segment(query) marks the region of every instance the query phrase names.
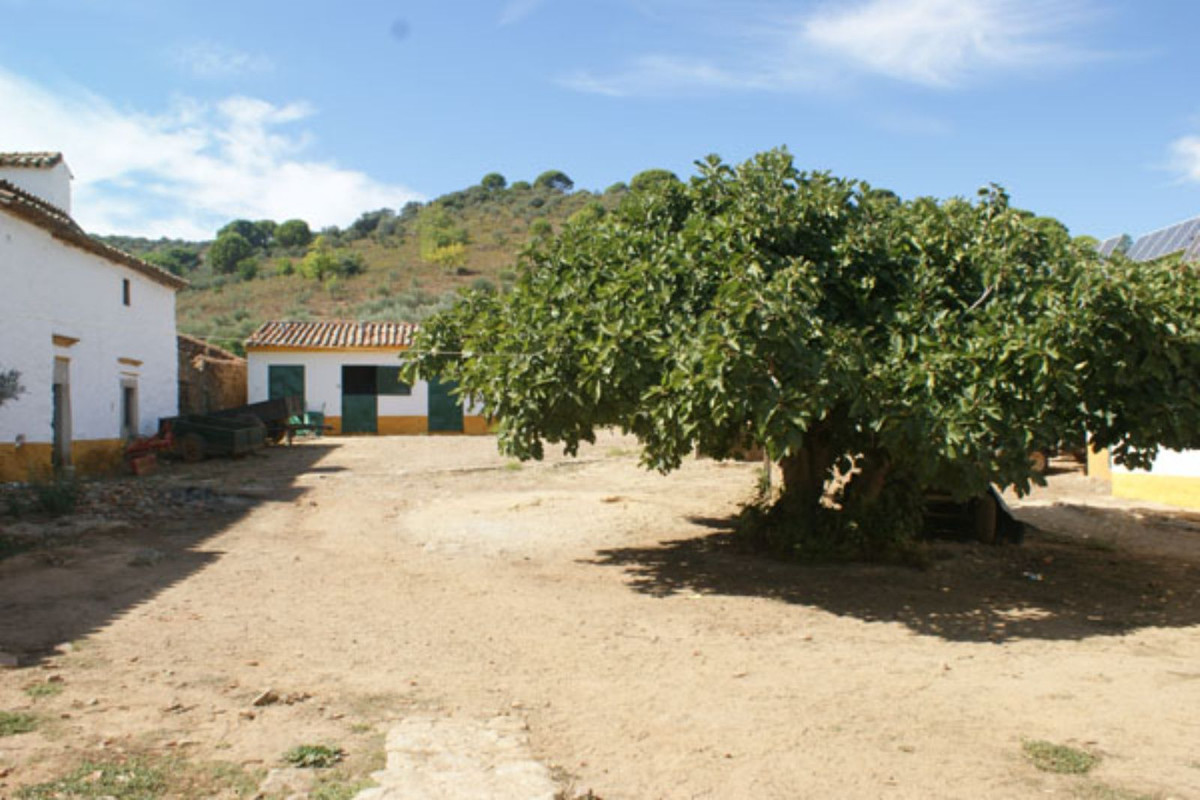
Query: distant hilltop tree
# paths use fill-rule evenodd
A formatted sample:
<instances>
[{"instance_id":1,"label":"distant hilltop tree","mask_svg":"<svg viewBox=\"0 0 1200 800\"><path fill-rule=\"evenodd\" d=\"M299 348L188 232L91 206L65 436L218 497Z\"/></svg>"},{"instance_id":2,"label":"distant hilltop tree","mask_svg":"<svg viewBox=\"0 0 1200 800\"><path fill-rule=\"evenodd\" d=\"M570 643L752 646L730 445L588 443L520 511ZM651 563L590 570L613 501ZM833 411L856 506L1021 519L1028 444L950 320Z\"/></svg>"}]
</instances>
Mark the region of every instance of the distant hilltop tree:
<instances>
[{"instance_id":1,"label":"distant hilltop tree","mask_svg":"<svg viewBox=\"0 0 1200 800\"><path fill-rule=\"evenodd\" d=\"M282 247L305 247L312 242L313 234L307 222L300 219L290 219L279 225L275 231L275 241Z\"/></svg>"},{"instance_id":2,"label":"distant hilltop tree","mask_svg":"<svg viewBox=\"0 0 1200 800\"><path fill-rule=\"evenodd\" d=\"M560 170L547 170L537 177L534 182L535 187L544 188L564 193L572 190L574 186L573 180Z\"/></svg>"},{"instance_id":3,"label":"distant hilltop tree","mask_svg":"<svg viewBox=\"0 0 1200 800\"><path fill-rule=\"evenodd\" d=\"M497 172L491 172L483 177L480 184L483 188L492 191L497 191L506 188L507 184L506 178L501 174Z\"/></svg>"}]
</instances>

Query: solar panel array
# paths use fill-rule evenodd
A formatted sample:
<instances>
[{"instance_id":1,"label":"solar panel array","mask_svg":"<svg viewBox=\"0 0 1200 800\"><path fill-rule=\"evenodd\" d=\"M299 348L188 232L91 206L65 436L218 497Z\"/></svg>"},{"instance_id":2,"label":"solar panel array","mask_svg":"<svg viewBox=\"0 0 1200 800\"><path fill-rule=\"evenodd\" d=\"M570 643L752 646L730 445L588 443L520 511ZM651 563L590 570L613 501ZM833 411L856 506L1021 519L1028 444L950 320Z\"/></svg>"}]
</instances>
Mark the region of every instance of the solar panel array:
<instances>
[{"instance_id":1,"label":"solar panel array","mask_svg":"<svg viewBox=\"0 0 1200 800\"><path fill-rule=\"evenodd\" d=\"M1131 238L1127 235L1124 234L1112 237L1102 242L1097 246L1097 250L1101 256L1108 257L1118 252L1123 253L1127 252L1132 243Z\"/></svg>"},{"instance_id":2,"label":"solar panel array","mask_svg":"<svg viewBox=\"0 0 1200 800\"><path fill-rule=\"evenodd\" d=\"M1184 252L1186 260L1200 256L1200 216L1148 234L1137 239L1129 249L1126 254L1129 259L1141 262L1150 261L1179 252Z\"/></svg>"}]
</instances>

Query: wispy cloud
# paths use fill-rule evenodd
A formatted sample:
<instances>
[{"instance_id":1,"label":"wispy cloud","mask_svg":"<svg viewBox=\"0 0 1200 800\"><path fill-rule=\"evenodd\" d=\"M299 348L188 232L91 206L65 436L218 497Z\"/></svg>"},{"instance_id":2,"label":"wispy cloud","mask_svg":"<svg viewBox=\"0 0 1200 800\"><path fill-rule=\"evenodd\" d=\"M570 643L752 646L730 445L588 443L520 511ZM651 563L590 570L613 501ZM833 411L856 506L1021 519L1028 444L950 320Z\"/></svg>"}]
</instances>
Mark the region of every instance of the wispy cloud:
<instances>
[{"instance_id":1,"label":"wispy cloud","mask_svg":"<svg viewBox=\"0 0 1200 800\"><path fill-rule=\"evenodd\" d=\"M801 41L862 70L906 82L935 86L953 86L981 73L997 70L1031 69L1078 60L1086 55L1067 42L1065 34L1088 18L1083 0L868 0L849 7L830 8L802 21Z\"/></svg>"},{"instance_id":2,"label":"wispy cloud","mask_svg":"<svg viewBox=\"0 0 1200 800\"><path fill-rule=\"evenodd\" d=\"M1171 166L1181 180L1191 183L1200 183L1200 136L1194 135L1188 135L1175 140L1170 146Z\"/></svg>"},{"instance_id":3,"label":"wispy cloud","mask_svg":"<svg viewBox=\"0 0 1200 800\"><path fill-rule=\"evenodd\" d=\"M406 187L381 183L360 172L306 157L313 135L296 127L315 113L304 103L277 105L258 99L237 96L212 104L181 98L160 114L121 110L102 97L86 91L54 92L0 69L0 108L6 109L3 148L9 150L62 150L76 177L73 213L84 227L93 232L193 238L210 238L216 228L233 218L306 219L312 226L346 225L366 209L397 207L420 196Z\"/></svg>"},{"instance_id":4,"label":"wispy cloud","mask_svg":"<svg viewBox=\"0 0 1200 800\"><path fill-rule=\"evenodd\" d=\"M577 90L613 96L651 95L680 91L821 91L845 85L853 74L879 76L917 85L950 88L993 73L1028 72L1096 57L1071 43L1071 36L1094 15L1093 0L859 0L853 3L826 3L805 14L784 13L781 3L723 4L705 26L714 33L691 32L705 56L682 53L633 56L625 65L607 71L579 70L561 79L559 83Z\"/></svg>"},{"instance_id":5,"label":"wispy cloud","mask_svg":"<svg viewBox=\"0 0 1200 800\"><path fill-rule=\"evenodd\" d=\"M203 41L184 45L173 53L172 59L176 64L196 77L211 79L216 79L266 73L273 71L275 67L274 61L263 55L242 52L212 41Z\"/></svg>"},{"instance_id":6,"label":"wispy cloud","mask_svg":"<svg viewBox=\"0 0 1200 800\"><path fill-rule=\"evenodd\" d=\"M508 0L501 12L499 20L499 24L503 26L515 23L526 17L532 13L540 6L544 4L547 0Z\"/></svg>"}]
</instances>

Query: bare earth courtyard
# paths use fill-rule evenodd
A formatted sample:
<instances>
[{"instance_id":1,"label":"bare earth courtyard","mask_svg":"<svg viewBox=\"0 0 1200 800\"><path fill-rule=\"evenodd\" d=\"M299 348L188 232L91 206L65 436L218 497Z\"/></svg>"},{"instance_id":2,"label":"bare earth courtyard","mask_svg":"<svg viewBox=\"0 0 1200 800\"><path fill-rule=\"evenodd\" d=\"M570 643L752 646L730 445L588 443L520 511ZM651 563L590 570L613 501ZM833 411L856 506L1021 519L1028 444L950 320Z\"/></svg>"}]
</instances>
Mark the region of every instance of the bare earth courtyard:
<instances>
[{"instance_id":1,"label":"bare earth courtyard","mask_svg":"<svg viewBox=\"0 0 1200 800\"><path fill-rule=\"evenodd\" d=\"M81 764L141 757L173 769L169 797L288 795L293 789L261 783L291 747L321 743L345 750L339 781L308 787L329 797L350 796L383 761L385 735L410 720L506 726L521 733L564 797L635 798L1200 798L1200 516L1116 503L1078 473L1063 474L1018 505L1020 517L1037 526L1021 548L938 542L931 568L787 565L741 553L729 540L728 519L753 492L758 465L693 461L668 477L640 470L633 441L610 435L575 458L516 466L496 454L493 438L367 438L313 440L241 460L169 466L134 489L178 500L174 505L115 504L48 527L71 533L0 562L0 650L21 662L0 672L0 711L33 715L36 729L0 738L0 798L69 774ZM1035 739L1067 745L1101 757L1086 776L1037 770L1022 747ZM45 523L4 520L17 533Z\"/></svg>"}]
</instances>

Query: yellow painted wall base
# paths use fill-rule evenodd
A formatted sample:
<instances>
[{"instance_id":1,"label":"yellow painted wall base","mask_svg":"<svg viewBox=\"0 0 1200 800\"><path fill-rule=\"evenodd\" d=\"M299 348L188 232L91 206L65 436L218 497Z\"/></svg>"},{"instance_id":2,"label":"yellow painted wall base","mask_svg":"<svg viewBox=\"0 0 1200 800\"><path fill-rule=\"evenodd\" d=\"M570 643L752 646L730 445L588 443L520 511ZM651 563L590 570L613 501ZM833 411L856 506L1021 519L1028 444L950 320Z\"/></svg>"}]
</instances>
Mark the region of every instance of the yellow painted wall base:
<instances>
[{"instance_id":1,"label":"yellow painted wall base","mask_svg":"<svg viewBox=\"0 0 1200 800\"><path fill-rule=\"evenodd\" d=\"M14 444L0 444L0 481L17 481L44 480L52 476L52 445L48 443L28 443L18 447ZM77 441L72 443L72 462L79 477L111 474L123 467L123 444L119 439Z\"/></svg>"},{"instance_id":2,"label":"yellow painted wall base","mask_svg":"<svg viewBox=\"0 0 1200 800\"><path fill-rule=\"evenodd\" d=\"M421 435L430 433L428 426L428 418L424 416L380 416L377 420L377 431L379 435ZM483 416L464 416L463 423L464 427L463 434L470 435L486 435L494 432L496 426ZM333 435L342 435L342 421L340 417L330 416L325 418L324 423L327 427L326 433ZM454 436L456 432L443 432Z\"/></svg>"},{"instance_id":3,"label":"yellow painted wall base","mask_svg":"<svg viewBox=\"0 0 1200 800\"><path fill-rule=\"evenodd\" d=\"M464 433L468 435L486 435L495 432L495 425L489 422L486 417L478 416L464 416Z\"/></svg>"},{"instance_id":4,"label":"yellow painted wall base","mask_svg":"<svg viewBox=\"0 0 1200 800\"><path fill-rule=\"evenodd\" d=\"M1192 508L1200 509L1200 478L1129 473L1113 473L1112 478L1112 495L1119 497L1145 500Z\"/></svg>"},{"instance_id":5,"label":"yellow painted wall base","mask_svg":"<svg viewBox=\"0 0 1200 800\"><path fill-rule=\"evenodd\" d=\"M0 444L0 481L9 482L21 482L46 478L52 473L52 446L47 443L30 443L19 446L10 443Z\"/></svg>"},{"instance_id":6,"label":"yellow painted wall base","mask_svg":"<svg viewBox=\"0 0 1200 800\"><path fill-rule=\"evenodd\" d=\"M1105 448L1101 449L1094 449L1089 446L1087 452L1087 476L1107 480L1111 480L1112 474L1109 451Z\"/></svg>"},{"instance_id":7,"label":"yellow painted wall base","mask_svg":"<svg viewBox=\"0 0 1200 800\"><path fill-rule=\"evenodd\" d=\"M383 416L378 419L377 427L379 435L417 435L426 433L428 429L428 418L421 416Z\"/></svg>"}]
</instances>

